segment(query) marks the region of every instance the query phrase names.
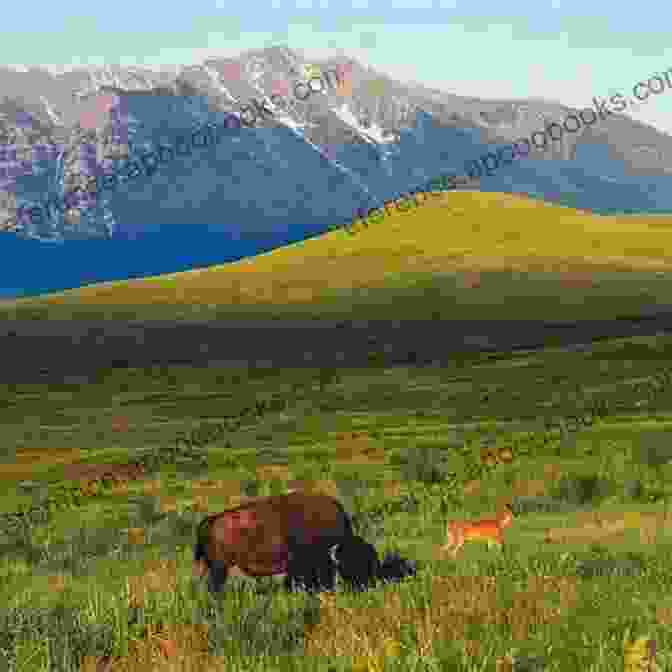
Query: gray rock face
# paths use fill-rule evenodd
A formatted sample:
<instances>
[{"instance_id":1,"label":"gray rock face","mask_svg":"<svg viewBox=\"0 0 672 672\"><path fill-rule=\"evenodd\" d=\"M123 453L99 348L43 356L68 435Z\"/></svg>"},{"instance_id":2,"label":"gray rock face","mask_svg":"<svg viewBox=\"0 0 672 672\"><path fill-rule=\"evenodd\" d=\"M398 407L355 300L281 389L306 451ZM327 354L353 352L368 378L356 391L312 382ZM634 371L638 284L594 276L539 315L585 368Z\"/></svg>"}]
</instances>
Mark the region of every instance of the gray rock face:
<instances>
[{"instance_id":1,"label":"gray rock face","mask_svg":"<svg viewBox=\"0 0 672 672\"><path fill-rule=\"evenodd\" d=\"M276 168L289 168L302 182L311 181L315 152L326 160L323 179L310 187L321 196L334 191L333 178L346 186L352 200L372 206L391 191L407 189L435 176L429 168L433 162L424 134L426 124L418 123L418 113L426 113L434 128L456 131L471 139L471 147L451 147L451 133L442 137L452 159L444 163L458 174L468 160L478 165L485 144L510 144L555 124L545 150L532 152L536 160L576 163L579 148L595 145L623 169L625 177L665 176L672 171L672 137L616 113L571 133L562 130L562 124L576 109L544 101L484 100L464 98L415 85L403 85L350 61L347 73L334 60L309 67L297 54L283 47L245 52L237 59L212 59L200 65L162 70L114 67L77 69L57 74L34 67L23 73L0 67L0 89L5 97L0 106L0 141L15 146L20 167L10 166L1 205L4 228L27 236L51 239L106 237L120 233L135 207L135 194L154 202L156 211L168 210L183 222L194 221L194 208L189 209L188 201L208 199L204 190L194 194L194 185L185 183L181 198L168 198L164 205L157 207L161 189L157 184L130 189L124 194L102 196L93 203L78 203L48 222L16 217L17 198L35 201L42 192L62 198L65 192L86 188L96 170L118 168L125 159L155 148L158 131L184 131L231 114L244 123L237 157L233 143L220 147L216 157L227 163L244 158L269 177ZM239 201L272 219L277 209L300 214L302 193L297 184L278 203L260 201L251 182L255 175L241 167L237 187ZM31 159L31 150L41 142L61 145L60 162L53 155L48 168ZM97 100L106 95L118 95L122 121L114 123L111 111L102 112ZM91 167L82 167L82 144L90 143ZM160 115L152 98L170 106L174 115ZM531 185L531 191L544 196L544 185ZM81 126L82 117L95 118L93 125ZM414 160L424 150L426 167ZM34 178L46 172L47 184ZM261 139L263 152L252 148ZM484 181L492 179L483 166ZM254 229L248 221L243 230Z\"/></svg>"}]
</instances>

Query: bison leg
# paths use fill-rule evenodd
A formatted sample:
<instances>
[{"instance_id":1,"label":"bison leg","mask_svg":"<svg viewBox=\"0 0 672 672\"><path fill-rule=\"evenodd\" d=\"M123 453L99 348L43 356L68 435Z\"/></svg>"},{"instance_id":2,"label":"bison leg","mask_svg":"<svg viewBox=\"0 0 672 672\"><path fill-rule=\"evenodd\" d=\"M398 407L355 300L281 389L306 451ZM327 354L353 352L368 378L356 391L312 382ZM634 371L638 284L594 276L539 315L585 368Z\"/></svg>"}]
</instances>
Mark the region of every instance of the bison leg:
<instances>
[{"instance_id":1,"label":"bison leg","mask_svg":"<svg viewBox=\"0 0 672 672\"><path fill-rule=\"evenodd\" d=\"M214 562L210 565L208 579L208 590L212 593L219 593L222 589L228 575L228 568L224 563L218 562Z\"/></svg>"},{"instance_id":2,"label":"bison leg","mask_svg":"<svg viewBox=\"0 0 672 672\"><path fill-rule=\"evenodd\" d=\"M202 560L194 560L192 573L194 579L201 579L206 575L208 571L208 567L206 561Z\"/></svg>"},{"instance_id":3,"label":"bison leg","mask_svg":"<svg viewBox=\"0 0 672 672\"><path fill-rule=\"evenodd\" d=\"M336 566L330 554L330 547L326 546L320 549L315 555L315 560L310 574L311 588L318 591L324 590L331 591L335 590Z\"/></svg>"},{"instance_id":4,"label":"bison leg","mask_svg":"<svg viewBox=\"0 0 672 672\"><path fill-rule=\"evenodd\" d=\"M205 559L193 560L192 571L194 579L199 580L206 576L208 589L212 593L216 593L220 592L228 576L228 569L225 564L216 562L209 566Z\"/></svg>"}]
</instances>

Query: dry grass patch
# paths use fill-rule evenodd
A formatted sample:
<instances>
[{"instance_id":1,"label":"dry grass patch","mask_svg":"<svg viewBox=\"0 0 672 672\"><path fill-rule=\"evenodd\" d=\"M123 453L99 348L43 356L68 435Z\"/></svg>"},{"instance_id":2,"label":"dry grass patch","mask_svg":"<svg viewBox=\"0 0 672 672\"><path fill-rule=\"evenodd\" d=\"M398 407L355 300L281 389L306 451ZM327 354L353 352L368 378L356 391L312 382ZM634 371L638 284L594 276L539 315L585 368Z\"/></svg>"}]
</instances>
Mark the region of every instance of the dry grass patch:
<instances>
[{"instance_id":1,"label":"dry grass patch","mask_svg":"<svg viewBox=\"0 0 672 672\"><path fill-rule=\"evenodd\" d=\"M518 479L513 482L511 486L511 495L515 497L533 497L542 496L546 494L548 487L548 483L543 479Z\"/></svg>"},{"instance_id":2,"label":"dry grass patch","mask_svg":"<svg viewBox=\"0 0 672 672\"><path fill-rule=\"evenodd\" d=\"M347 458L340 459L338 458L333 461L337 464L359 465L363 466L375 464L380 465L384 464L385 460L385 452L380 448L379 450L373 450L359 454L354 454Z\"/></svg>"},{"instance_id":3,"label":"dry grass patch","mask_svg":"<svg viewBox=\"0 0 672 672\"><path fill-rule=\"evenodd\" d=\"M202 480L196 480L191 483L189 490L195 495L214 495L237 496L241 494L240 480L234 479L221 479L215 480L206 479Z\"/></svg>"},{"instance_id":4,"label":"dry grass patch","mask_svg":"<svg viewBox=\"0 0 672 672\"><path fill-rule=\"evenodd\" d=\"M362 607L356 608L337 605L337 595L327 593L320 594L320 620L318 624L307 627L305 634L304 649L305 656L320 656L333 658L335 656L349 656L358 661L367 661L374 670L390 652L390 643L399 641L400 616L404 613L399 606L399 595L390 591L384 596L385 608ZM338 633L338 637L334 637L334 633Z\"/></svg>"},{"instance_id":5,"label":"dry grass patch","mask_svg":"<svg viewBox=\"0 0 672 672\"><path fill-rule=\"evenodd\" d=\"M546 495L554 483L560 479L561 471L558 465L554 464L545 464L543 470L543 477L535 479L518 478L513 481L510 487L510 493L507 497L538 497ZM501 500L506 503L505 498Z\"/></svg>"},{"instance_id":6,"label":"dry grass patch","mask_svg":"<svg viewBox=\"0 0 672 672\"><path fill-rule=\"evenodd\" d=\"M14 463L17 464L50 463L69 462L73 459L77 459L81 458L81 450L76 448L62 449L25 449L17 448Z\"/></svg>"},{"instance_id":7,"label":"dry grass patch","mask_svg":"<svg viewBox=\"0 0 672 672\"><path fill-rule=\"evenodd\" d=\"M165 485L162 480L160 476L155 477L145 481L142 485L142 490L143 494L148 495L152 495L159 494L165 490Z\"/></svg>"},{"instance_id":8,"label":"dry grass patch","mask_svg":"<svg viewBox=\"0 0 672 672\"><path fill-rule=\"evenodd\" d=\"M515 672L515 663L514 659L511 655L507 655L503 657L498 657L495 662L495 666L496 672Z\"/></svg>"},{"instance_id":9,"label":"dry grass patch","mask_svg":"<svg viewBox=\"0 0 672 672\"><path fill-rule=\"evenodd\" d=\"M66 576L62 573L56 573L58 574L48 575L48 585L50 590L56 592L61 592L65 590L66 586Z\"/></svg>"},{"instance_id":10,"label":"dry grass patch","mask_svg":"<svg viewBox=\"0 0 672 672\"><path fill-rule=\"evenodd\" d=\"M305 654L329 657L350 655L356 658L381 657L390 641L399 641L402 623L415 626L420 652L431 656L436 641L460 641L466 655L477 657L483 652L480 642L468 638L469 627L474 623L486 625L503 625L510 629L512 639L522 641L528 639L531 628L556 623L577 601L576 581L569 577L538 576L529 578L524 588L513 594L513 598L506 605L498 594L495 577L479 576L454 576L450 577L433 577L426 606L420 607L404 603L399 592L391 590L385 593L383 606L378 608L367 606L356 608L337 605L338 598L333 595L321 595L320 622L306 631ZM550 594L558 596L559 606L548 606L546 599Z\"/></svg>"},{"instance_id":11,"label":"dry grass patch","mask_svg":"<svg viewBox=\"0 0 672 672\"><path fill-rule=\"evenodd\" d=\"M177 585L176 560L153 560L145 563L145 572L139 576L129 576L126 581L129 605L137 607L143 605L148 592L174 592Z\"/></svg>"},{"instance_id":12,"label":"dry grass patch","mask_svg":"<svg viewBox=\"0 0 672 672\"><path fill-rule=\"evenodd\" d=\"M143 545L145 542L145 529L141 527L135 527L124 530L126 534L127 538L129 544L134 545Z\"/></svg>"},{"instance_id":13,"label":"dry grass patch","mask_svg":"<svg viewBox=\"0 0 672 672\"><path fill-rule=\"evenodd\" d=\"M305 480L293 480L288 482L288 488L298 491L316 494L323 494L338 498L340 495L336 483L330 479L325 479L311 480L307 479Z\"/></svg>"},{"instance_id":14,"label":"dry grass patch","mask_svg":"<svg viewBox=\"0 0 672 672\"><path fill-rule=\"evenodd\" d=\"M564 543L597 541L602 542L615 542L622 541L626 530L632 529L639 530L641 544L654 544L661 532L672 529L672 514L668 512L645 513L639 512L610 512L588 511L576 513L573 518L578 524L571 527L550 528L546 534L546 542L553 542Z\"/></svg>"},{"instance_id":15,"label":"dry grass patch","mask_svg":"<svg viewBox=\"0 0 672 672\"><path fill-rule=\"evenodd\" d=\"M133 640L129 642L129 655L114 659L107 657L86 657L79 672L207 672L226 669L225 661L219 657L209 656L207 652L207 625L202 624L194 625L171 625L155 630L148 628L143 640Z\"/></svg>"},{"instance_id":16,"label":"dry grass patch","mask_svg":"<svg viewBox=\"0 0 672 672\"><path fill-rule=\"evenodd\" d=\"M401 486L401 482L396 480L385 480L382 484L382 490L384 498L395 498L400 496L402 491Z\"/></svg>"},{"instance_id":17,"label":"dry grass patch","mask_svg":"<svg viewBox=\"0 0 672 672\"><path fill-rule=\"evenodd\" d=\"M559 464L550 462L544 464L543 469L544 477L551 481L554 481L559 479L562 473L562 470Z\"/></svg>"},{"instance_id":18,"label":"dry grass patch","mask_svg":"<svg viewBox=\"0 0 672 672\"><path fill-rule=\"evenodd\" d=\"M113 482L109 490L108 489L108 494L114 496L128 496L129 492L129 481L121 481L119 482Z\"/></svg>"},{"instance_id":19,"label":"dry grass patch","mask_svg":"<svg viewBox=\"0 0 672 672\"><path fill-rule=\"evenodd\" d=\"M662 526L655 519L651 520L649 519L641 523L639 530L640 543L644 545L656 545L658 541L658 537L661 531Z\"/></svg>"},{"instance_id":20,"label":"dry grass patch","mask_svg":"<svg viewBox=\"0 0 672 672\"><path fill-rule=\"evenodd\" d=\"M178 507L177 497L173 496L163 496L159 498L159 510L163 513L176 512Z\"/></svg>"},{"instance_id":21,"label":"dry grass patch","mask_svg":"<svg viewBox=\"0 0 672 672\"><path fill-rule=\"evenodd\" d=\"M672 529L672 512L664 511L666 512L646 513L628 512L624 515L629 526L639 529L640 542L645 545L653 545L657 543L659 535Z\"/></svg>"},{"instance_id":22,"label":"dry grass patch","mask_svg":"<svg viewBox=\"0 0 672 672\"><path fill-rule=\"evenodd\" d=\"M657 622L663 625L672 626L672 606L661 606L657 608L655 617Z\"/></svg>"},{"instance_id":23,"label":"dry grass patch","mask_svg":"<svg viewBox=\"0 0 672 672\"><path fill-rule=\"evenodd\" d=\"M623 542L627 526L622 514L603 514L593 511L576 513L575 519L580 525L571 527L567 526L547 529L545 540L548 543L589 543L593 542L608 543L618 543Z\"/></svg>"},{"instance_id":24,"label":"dry grass patch","mask_svg":"<svg viewBox=\"0 0 672 672\"><path fill-rule=\"evenodd\" d=\"M481 491L481 484L480 480L474 480L466 482L463 486L463 493L465 496L478 495Z\"/></svg>"},{"instance_id":25,"label":"dry grass patch","mask_svg":"<svg viewBox=\"0 0 672 672\"><path fill-rule=\"evenodd\" d=\"M369 436L367 432L353 432L337 434L336 462L343 464L367 464L384 462L385 458L384 450L378 441Z\"/></svg>"},{"instance_id":26,"label":"dry grass patch","mask_svg":"<svg viewBox=\"0 0 672 672\"><path fill-rule=\"evenodd\" d=\"M508 627L514 640L525 640L532 627L556 623L564 612L577 602L576 581L568 577L537 576L529 578L525 589L514 593L512 603L504 608L498 595L494 577L464 576L434 577L430 605L420 622L423 636L428 646L434 638L463 639L469 623L476 621L488 625L504 625ZM559 595L560 607L551 607L546 604L546 597L550 594Z\"/></svg>"},{"instance_id":27,"label":"dry grass patch","mask_svg":"<svg viewBox=\"0 0 672 672\"><path fill-rule=\"evenodd\" d=\"M233 479L227 479L213 480L205 479L207 480L193 481L187 490L187 496L191 497L193 507L195 511L208 512L211 506L210 502L215 498L218 500L217 509L222 510L228 508L233 508L250 499L245 497L241 493L241 485L239 480Z\"/></svg>"},{"instance_id":28,"label":"dry grass patch","mask_svg":"<svg viewBox=\"0 0 672 672\"><path fill-rule=\"evenodd\" d=\"M202 513L209 513L208 497L203 495L197 495L193 497L192 503L192 507L195 512Z\"/></svg>"},{"instance_id":29,"label":"dry grass patch","mask_svg":"<svg viewBox=\"0 0 672 672\"><path fill-rule=\"evenodd\" d=\"M35 477L35 469L44 469L57 464L70 464L81 459L81 449L37 450L17 449L15 457L11 462L3 462L0 471L0 480L29 480Z\"/></svg>"},{"instance_id":30,"label":"dry grass patch","mask_svg":"<svg viewBox=\"0 0 672 672\"><path fill-rule=\"evenodd\" d=\"M262 465L264 466L257 467L255 471L257 478L262 481L271 480L278 480L284 483L288 482L292 477L291 473L288 467L284 465Z\"/></svg>"}]
</instances>

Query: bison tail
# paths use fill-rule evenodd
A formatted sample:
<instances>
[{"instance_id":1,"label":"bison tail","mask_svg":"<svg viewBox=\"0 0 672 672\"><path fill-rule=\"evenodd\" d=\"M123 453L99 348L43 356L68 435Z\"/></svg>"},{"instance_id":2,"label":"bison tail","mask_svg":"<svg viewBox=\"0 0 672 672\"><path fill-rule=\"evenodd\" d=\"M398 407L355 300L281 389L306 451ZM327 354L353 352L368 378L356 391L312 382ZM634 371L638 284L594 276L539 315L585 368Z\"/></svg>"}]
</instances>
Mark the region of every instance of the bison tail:
<instances>
[{"instance_id":1,"label":"bison tail","mask_svg":"<svg viewBox=\"0 0 672 672\"><path fill-rule=\"evenodd\" d=\"M193 566L193 574L194 578L199 578L205 576L208 572L210 568L210 560L207 553L207 540L201 530L202 524L199 528L196 541L194 545ZM204 533L207 534L207 529Z\"/></svg>"},{"instance_id":2,"label":"bison tail","mask_svg":"<svg viewBox=\"0 0 672 672\"><path fill-rule=\"evenodd\" d=\"M207 553L207 546L200 541L197 541L194 546L194 555L193 560L195 563L200 562L208 562Z\"/></svg>"},{"instance_id":3,"label":"bison tail","mask_svg":"<svg viewBox=\"0 0 672 672\"><path fill-rule=\"evenodd\" d=\"M199 562L204 561L209 565L209 559L207 555L207 549L209 540L210 526L212 520L212 516L208 516L198 525L196 536L196 541L194 547L194 562Z\"/></svg>"}]
</instances>

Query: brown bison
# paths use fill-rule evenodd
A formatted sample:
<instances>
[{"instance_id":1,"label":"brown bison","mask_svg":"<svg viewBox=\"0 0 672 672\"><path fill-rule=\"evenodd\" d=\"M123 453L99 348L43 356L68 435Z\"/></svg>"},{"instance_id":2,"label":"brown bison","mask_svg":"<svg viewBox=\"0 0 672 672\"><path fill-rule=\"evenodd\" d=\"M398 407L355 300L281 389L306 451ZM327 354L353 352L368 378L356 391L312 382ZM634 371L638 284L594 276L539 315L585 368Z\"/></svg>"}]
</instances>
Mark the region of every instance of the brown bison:
<instances>
[{"instance_id":1,"label":"brown bison","mask_svg":"<svg viewBox=\"0 0 672 672\"><path fill-rule=\"evenodd\" d=\"M302 587L309 591L334 588L337 569L345 581L355 587L368 583L378 577L367 575L367 567L378 568L377 560L367 556L365 569L359 567L359 557L356 549L361 547L361 542L353 533L351 521L343 506L335 499L327 495L291 492L287 494L257 498L233 509L209 516L199 524L194 552L193 573L198 578L208 575L208 588L214 592L220 591L231 569L235 567L251 577L268 576L286 574L285 583L291 589Z\"/></svg>"}]
</instances>

